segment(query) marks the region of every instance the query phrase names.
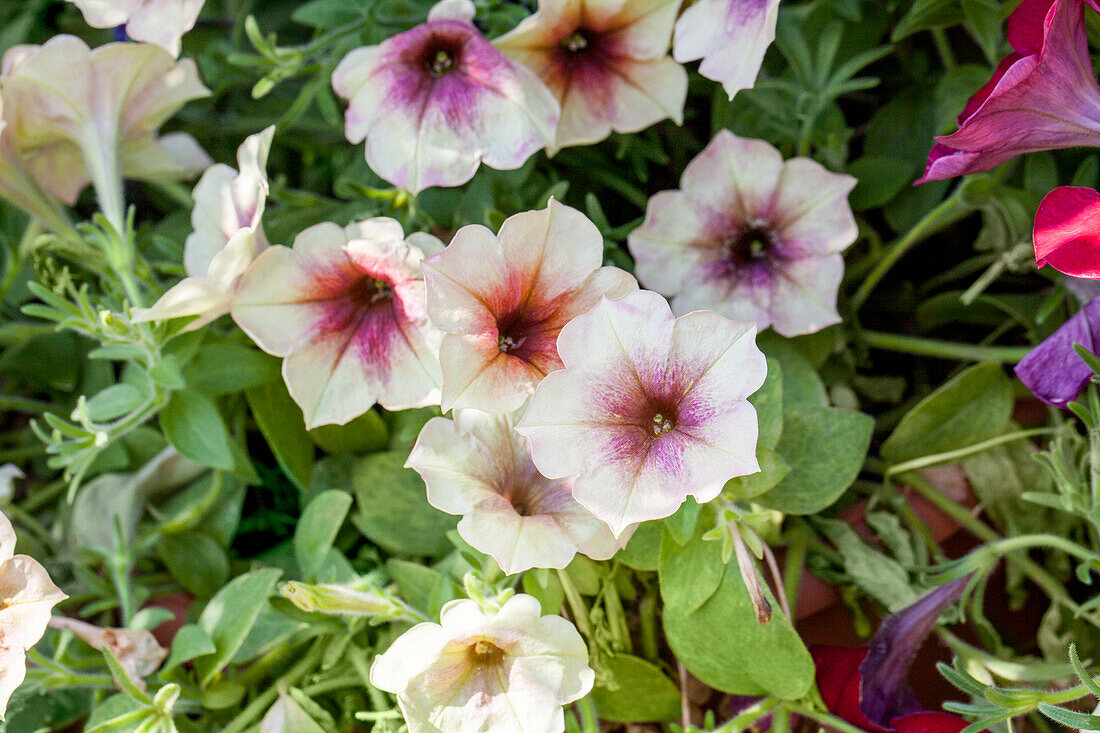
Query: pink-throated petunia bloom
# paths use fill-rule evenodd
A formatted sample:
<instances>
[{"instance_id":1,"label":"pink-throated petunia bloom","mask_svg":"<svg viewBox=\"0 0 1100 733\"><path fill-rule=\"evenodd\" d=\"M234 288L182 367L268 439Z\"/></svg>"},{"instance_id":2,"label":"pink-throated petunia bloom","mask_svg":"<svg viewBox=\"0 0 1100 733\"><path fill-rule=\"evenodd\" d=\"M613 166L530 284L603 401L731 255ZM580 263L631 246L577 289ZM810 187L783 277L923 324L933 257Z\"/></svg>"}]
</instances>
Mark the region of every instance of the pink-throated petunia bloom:
<instances>
[{"instance_id":1,"label":"pink-throated petunia bloom","mask_svg":"<svg viewBox=\"0 0 1100 733\"><path fill-rule=\"evenodd\" d=\"M561 111L554 97L531 71L498 51L471 22L475 10L470 0L446 0L433 8L427 22L376 45L351 51L338 65L331 80L336 93L349 101L345 133L351 143L364 141L367 164L382 178L414 194L429 186L457 186L469 180L482 162L495 169L517 169L535 152L551 144Z\"/></svg>"},{"instance_id":2,"label":"pink-throated petunia bloom","mask_svg":"<svg viewBox=\"0 0 1100 733\"><path fill-rule=\"evenodd\" d=\"M1033 230L1036 264L1040 267L1048 265L1066 274L1076 277L1100 280L1100 193L1090 188L1063 186L1055 189L1045 196L1037 210Z\"/></svg>"},{"instance_id":3,"label":"pink-throated petunia bloom","mask_svg":"<svg viewBox=\"0 0 1100 733\"><path fill-rule=\"evenodd\" d=\"M1082 146L1100 146L1100 95L1087 44L1084 15L1087 7L1097 10L1094 0L1024 0L1009 18L1007 35L1014 52L1001 61L990 82L971 98L958 119L959 131L938 138L929 155L925 175L918 183L944 179L989 169L1026 152Z\"/></svg>"},{"instance_id":4,"label":"pink-throated petunia bloom","mask_svg":"<svg viewBox=\"0 0 1100 733\"><path fill-rule=\"evenodd\" d=\"M308 427L349 422L378 403L390 411L439 404L438 332L428 323L420 262L424 255L443 247L436 238L426 234L404 235L400 224L392 219L374 218L342 228L329 222L313 226L298 235L292 248L276 245L265 250L243 276L230 309L235 322L266 352L283 357L283 375L291 395L302 409Z\"/></svg>"},{"instance_id":5,"label":"pink-throated petunia bloom","mask_svg":"<svg viewBox=\"0 0 1100 733\"><path fill-rule=\"evenodd\" d=\"M841 321L835 305L845 265L841 253L857 238L857 226L846 198L856 179L831 172L811 159L797 158L784 162L779 151L764 141L740 138L723 129L685 169L679 190L661 192L650 198L644 223L629 236L628 246L636 261L636 273L642 285L670 297L676 315L705 308L735 320L756 322L761 330L770 326L785 337L810 333Z\"/></svg>"},{"instance_id":6,"label":"pink-throated petunia bloom","mask_svg":"<svg viewBox=\"0 0 1100 733\"><path fill-rule=\"evenodd\" d=\"M149 309L135 310L132 318L136 322L198 315L183 330L194 330L227 313L241 278L248 267L267 245L261 222L268 190L266 163L275 130L273 126L246 139L237 151L239 170L217 163L205 172L192 193L195 203L191 217L194 230L184 243L184 266L188 277L169 290Z\"/></svg>"},{"instance_id":7,"label":"pink-throated petunia bloom","mask_svg":"<svg viewBox=\"0 0 1100 733\"><path fill-rule=\"evenodd\" d=\"M528 440L515 431L515 415L492 415L475 410L457 410L454 419L432 418L421 431L406 465L419 473L426 484L428 501L440 510L463 517L456 529L472 547L493 557L507 575L535 568L565 568L578 552L598 560L610 559L625 542L617 540L603 523L572 498L572 479L549 479L540 474L531 460Z\"/></svg>"},{"instance_id":8,"label":"pink-throated petunia bloom","mask_svg":"<svg viewBox=\"0 0 1100 733\"><path fill-rule=\"evenodd\" d=\"M113 28L124 25L127 35L135 41L147 42L162 47L175 57L179 55L182 36L194 26L205 0L68 0L78 7L89 25L98 28Z\"/></svg>"},{"instance_id":9,"label":"pink-throated petunia bloom","mask_svg":"<svg viewBox=\"0 0 1100 733\"><path fill-rule=\"evenodd\" d=\"M67 597L51 580L46 570L34 559L25 555L14 555L16 536L9 519L0 512L0 717L1 719L12 694L23 681L26 671L25 653L42 637L50 620L52 608Z\"/></svg>"},{"instance_id":10,"label":"pink-throated petunia bloom","mask_svg":"<svg viewBox=\"0 0 1100 733\"><path fill-rule=\"evenodd\" d=\"M522 21L515 29L493 41L498 47L536 72L561 103L561 119L552 149L601 141L613 131L626 133L639 131L667 117L680 124L687 91L687 72L667 53L680 0L540 0L537 12Z\"/></svg>"},{"instance_id":11,"label":"pink-throated petunia bloom","mask_svg":"<svg viewBox=\"0 0 1100 733\"><path fill-rule=\"evenodd\" d=\"M576 476L572 495L620 536L631 524L670 516L690 495L702 503L715 499L728 479L759 471L755 453L758 430L755 409L746 399L762 385L766 374L766 360L755 344L756 324L734 322L710 311L696 311L675 319L665 299L650 291L635 291L617 300L604 300L590 312L574 319L561 332L557 346L565 368L551 373L540 383L517 430L531 440L533 461L542 474L552 479Z\"/></svg>"},{"instance_id":12,"label":"pink-throated petunia bloom","mask_svg":"<svg viewBox=\"0 0 1100 733\"><path fill-rule=\"evenodd\" d=\"M8 49L3 58L3 75L0 79L6 122L26 166L47 191L70 205L90 181L95 187L102 212L117 230L122 228L125 211L121 179L181 179L198 173L212 162L191 136L179 132L159 137L156 130L188 101L209 95L209 90L201 83L195 63L188 59L177 62L166 50L150 44L111 43L92 50L81 40L71 35L59 35L40 46L19 46Z\"/></svg>"},{"instance_id":13,"label":"pink-throated petunia bloom","mask_svg":"<svg viewBox=\"0 0 1100 733\"><path fill-rule=\"evenodd\" d=\"M673 55L676 61L683 63L701 59L699 71L704 77L720 82L731 100L739 90L753 87L767 49L775 39L778 14L779 0L698 0L686 8L676 23L673 44Z\"/></svg>"},{"instance_id":14,"label":"pink-throated petunia bloom","mask_svg":"<svg viewBox=\"0 0 1100 733\"><path fill-rule=\"evenodd\" d=\"M537 733L561 733L566 728L562 706L585 696L595 683L585 644L575 627L560 616L542 616L539 602L530 595L519 594L510 598L496 611L483 609L472 599L451 600L442 609L439 624L427 622L416 625L397 639L371 666L370 681L376 688L395 693L410 733L474 733L482 731Z\"/></svg>"},{"instance_id":15,"label":"pink-throated petunia bloom","mask_svg":"<svg viewBox=\"0 0 1100 733\"><path fill-rule=\"evenodd\" d=\"M617 267L602 267L603 240L598 228L577 210L551 199L546 209L521 213L506 219L497 235L477 224L464 227L455 234L448 248L423 262L429 317L445 333L440 352L443 409L474 408L488 412L509 413L521 407L541 379L562 365L555 343L564 324L595 306L603 296L615 298L637 289L635 278Z\"/></svg>"}]
</instances>

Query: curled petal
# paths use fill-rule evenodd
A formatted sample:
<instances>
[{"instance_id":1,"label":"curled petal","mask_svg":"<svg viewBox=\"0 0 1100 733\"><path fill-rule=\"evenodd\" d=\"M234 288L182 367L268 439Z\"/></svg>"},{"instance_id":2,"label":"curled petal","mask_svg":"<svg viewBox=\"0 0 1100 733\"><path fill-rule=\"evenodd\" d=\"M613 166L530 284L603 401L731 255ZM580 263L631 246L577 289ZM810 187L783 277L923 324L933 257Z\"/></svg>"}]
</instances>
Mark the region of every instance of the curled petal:
<instances>
[{"instance_id":1,"label":"curled petal","mask_svg":"<svg viewBox=\"0 0 1100 733\"><path fill-rule=\"evenodd\" d=\"M699 70L703 76L721 83L731 100L741 89L751 88L754 84L766 51L775 39L779 0L698 0L687 8L676 22L673 49L674 58L681 63L702 59Z\"/></svg>"},{"instance_id":2,"label":"curled petal","mask_svg":"<svg viewBox=\"0 0 1100 733\"><path fill-rule=\"evenodd\" d=\"M1041 202L1036 215L1033 234L1037 267L1041 267L1048 264L1066 274L1081 278L1100 279L1100 193L1090 188L1062 186L1051 191Z\"/></svg>"}]
</instances>

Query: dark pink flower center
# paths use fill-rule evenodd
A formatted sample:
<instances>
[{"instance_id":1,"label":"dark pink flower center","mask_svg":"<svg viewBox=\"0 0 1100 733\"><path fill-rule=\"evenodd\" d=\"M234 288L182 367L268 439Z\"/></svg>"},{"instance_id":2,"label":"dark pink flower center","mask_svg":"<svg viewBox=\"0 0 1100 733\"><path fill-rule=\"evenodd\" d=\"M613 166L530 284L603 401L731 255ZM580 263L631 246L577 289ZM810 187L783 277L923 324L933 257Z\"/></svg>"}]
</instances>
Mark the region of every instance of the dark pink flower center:
<instances>
[{"instance_id":1,"label":"dark pink flower center","mask_svg":"<svg viewBox=\"0 0 1100 733\"><path fill-rule=\"evenodd\" d=\"M373 278L368 276L360 279L355 282L347 293L347 297L360 307L369 307L384 301L392 300L394 294L392 284L385 280Z\"/></svg>"},{"instance_id":2,"label":"dark pink flower center","mask_svg":"<svg viewBox=\"0 0 1100 733\"><path fill-rule=\"evenodd\" d=\"M731 269L738 269L750 267L759 264L768 259L775 245L775 234L772 230L759 226L752 226L738 233L722 245L723 259L730 265Z\"/></svg>"},{"instance_id":3,"label":"dark pink flower center","mask_svg":"<svg viewBox=\"0 0 1100 733\"><path fill-rule=\"evenodd\" d=\"M457 69L461 66L464 55L464 50L469 34L462 28L441 27L435 29L423 39L415 53L414 63L427 71L430 76L434 78L442 77Z\"/></svg>"}]
</instances>

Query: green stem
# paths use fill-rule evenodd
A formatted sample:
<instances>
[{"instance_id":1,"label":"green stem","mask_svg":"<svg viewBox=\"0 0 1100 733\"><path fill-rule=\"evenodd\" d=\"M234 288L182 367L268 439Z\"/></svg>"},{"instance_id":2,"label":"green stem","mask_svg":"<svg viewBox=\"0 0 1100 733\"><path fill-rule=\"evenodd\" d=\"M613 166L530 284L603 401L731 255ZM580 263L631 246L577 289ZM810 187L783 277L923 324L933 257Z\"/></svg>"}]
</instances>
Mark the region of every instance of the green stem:
<instances>
[{"instance_id":1,"label":"green stem","mask_svg":"<svg viewBox=\"0 0 1100 733\"><path fill-rule=\"evenodd\" d=\"M898 260L912 247L935 232L961 218L970 212L970 207L961 203L961 187L957 187L955 192L930 211L913 227L904 235L889 245L885 253L848 302L850 313L854 314L860 310L872 291Z\"/></svg>"},{"instance_id":2,"label":"green stem","mask_svg":"<svg viewBox=\"0 0 1100 733\"><path fill-rule=\"evenodd\" d=\"M809 533L803 521L792 525L785 561L784 578L784 591L788 600L792 622L797 616L797 605L800 582L808 550Z\"/></svg>"},{"instance_id":3,"label":"green stem","mask_svg":"<svg viewBox=\"0 0 1100 733\"><path fill-rule=\"evenodd\" d=\"M955 62L954 55L950 47L946 33L942 28L932 28L931 32L936 49L945 70L949 71L955 68Z\"/></svg>"},{"instance_id":4,"label":"green stem","mask_svg":"<svg viewBox=\"0 0 1100 733\"><path fill-rule=\"evenodd\" d=\"M832 729L840 731L843 733L863 733L862 729L857 727L838 717L825 712L821 712L802 706L792 703L787 703L783 706L788 711L816 721Z\"/></svg>"},{"instance_id":5,"label":"green stem","mask_svg":"<svg viewBox=\"0 0 1100 733\"><path fill-rule=\"evenodd\" d=\"M863 331L862 334L868 346L879 349L904 353L961 361L990 361L1013 364L1018 363L1031 351L1033 347L986 346L924 338L900 334L893 334L874 331Z\"/></svg>"},{"instance_id":6,"label":"green stem","mask_svg":"<svg viewBox=\"0 0 1100 733\"><path fill-rule=\"evenodd\" d=\"M593 632L588 615L588 609L565 568L557 571L574 622L586 639L593 640Z\"/></svg>"},{"instance_id":7,"label":"green stem","mask_svg":"<svg viewBox=\"0 0 1100 733\"><path fill-rule=\"evenodd\" d=\"M294 685L311 670L316 666L320 659L322 651L320 646L315 646L302 660L252 701L223 729L221 733L241 733L249 727L255 719L268 709L278 696L278 690Z\"/></svg>"},{"instance_id":8,"label":"green stem","mask_svg":"<svg viewBox=\"0 0 1100 733\"><path fill-rule=\"evenodd\" d=\"M0 395L0 410L9 410L33 414L49 411L55 412L56 408L50 403L14 395Z\"/></svg>"},{"instance_id":9,"label":"green stem","mask_svg":"<svg viewBox=\"0 0 1100 733\"><path fill-rule=\"evenodd\" d=\"M1058 432L1058 428L1034 428L1036 429L1023 430L1003 435L969 446L952 451L925 456L898 464L887 468L885 477L945 463L956 462L961 459L984 451L1000 445L1041 435L1052 434Z\"/></svg>"},{"instance_id":10,"label":"green stem","mask_svg":"<svg viewBox=\"0 0 1100 733\"><path fill-rule=\"evenodd\" d=\"M993 543L1002 540L999 534L971 514L970 510L944 495L934 486L917 473L911 472L898 478L957 522L963 528L986 543ZM1079 610L1079 606L1072 600L1061 581L1025 556L1015 555L1006 555L1005 560L1014 564L1049 596L1053 600L1059 602L1075 612Z\"/></svg>"}]
</instances>

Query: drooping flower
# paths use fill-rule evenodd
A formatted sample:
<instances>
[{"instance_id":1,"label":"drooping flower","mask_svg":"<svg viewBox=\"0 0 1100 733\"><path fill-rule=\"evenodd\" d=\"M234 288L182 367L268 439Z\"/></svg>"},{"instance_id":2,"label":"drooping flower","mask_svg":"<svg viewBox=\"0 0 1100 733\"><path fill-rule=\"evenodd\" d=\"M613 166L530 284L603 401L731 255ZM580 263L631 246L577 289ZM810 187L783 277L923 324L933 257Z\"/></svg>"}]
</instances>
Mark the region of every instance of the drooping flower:
<instances>
[{"instance_id":1,"label":"drooping flower","mask_svg":"<svg viewBox=\"0 0 1100 733\"><path fill-rule=\"evenodd\" d=\"M36 218L48 228L58 234L62 234L74 231L72 224L57 200L45 191L24 164L7 123L3 116L3 100L0 96L0 195L19 208Z\"/></svg>"},{"instance_id":2,"label":"drooping flower","mask_svg":"<svg viewBox=\"0 0 1100 733\"><path fill-rule=\"evenodd\" d=\"M1090 188L1064 186L1053 189L1042 201L1036 213L1033 234L1037 267L1049 265L1068 275L1081 278L1100 279L1100 193Z\"/></svg>"},{"instance_id":3,"label":"drooping flower","mask_svg":"<svg viewBox=\"0 0 1100 733\"><path fill-rule=\"evenodd\" d=\"M764 141L740 138L723 129L685 169L680 190L660 192L649 200L645 222L630 235L628 245L637 262L636 272L642 284L672 298L672 309L678 315L705 308L736 320L756 322L761 329L771 326L784 337L810 333L840 321L835 305L844 267L841 253L857 238L857 227L846 199L856 179L829 171L811 159L797 158L784 162L779 151Z\"/></svg>"},{"instance_id":4,"label":"drooping flower","mask_svg":"<svg viewBox=\"0 0 1100 733\"><path fill-rule=\"evenodd\" d=\"M178 62L160 47L148 44L113 43L91 50L80 38L60 34L39 47L25 46L14 47L4 54L2 88L6 121L24 162L44 189L70 205L89 182L94 183L104 215L120 230L124 215L121 179L185 179L212 163L193 138L181 132L157 137L157 129L188 101L210 94L200 81L195 63L188 59Z\"/></svg>"},{"instance_id":5,"label":"drooping flower","mask_svg":"<svg viewBox=\"0 0 1100 733\"><path fill-rule=\"evenodd\" d=\"M26 670L25 653L42 637L48 624L53 606L68 597L52 581L46 571L38 562L26 555L14 555L16 536L9 519L0 512L0 717L2 717L13 692L23 681Z\"/></svg>"},{"instance_id":6,"label":"drooping flower","mask_svg":"<svg viewBox=\"0 0 1100 733\"><path fill-rule=\"evenodd\" d=\"M552 143L561 111L552 95L532 72L495 49L472 23L475 8L470 0L447 0L434 7L427 22L376 45L351 51L338 65L331 80L336 93L350 102L346 115L346 137L352 144L366 140L365 153L368 164L382 178L414 194L429 186L457 186L469 180L482 162L495 169L518 169L533 153Z\"/></svg>"},{"instance_id":7,"label":"drooping flower","mask_svg":"<svg viewBox=\"0 0 1100 733\"><path fill-rule=\"evenodd\" d=\"M972 97L958 118L959 130L939 138L929 154L925 175L918 183L940 180L989 169L1023 153L1080 146L1100 146L1100 93L1088 51L1084 15L1086 6L1098 10L1094 0L1024 0L1013 13L1008 23L1008 39L1015 51L1001 62L990 82Z\"/></svg>"},{"instance_id":8,"label":"drooping flower","mask_svg":"<svg viewBox=\"0 0 1100 733\"><path fill-rule=\"evenodd\" d=\"M50 619L50 626L57 629L70 631L96 650L108 649L115 657L131 680L143 690L146 686L145 678L154 673L160 666L168 654L168 650L160 645L151 631L144 629L136 629L101 627L76 619L60 616Z\"/></svg>"},{"instance_id":9,"label":"drooping flower","mask_svg":"<svg viewBox=\"0 0 1100 733\"><path fill-rule=\"evenodd\" d=\"M1029 390L1042 401L1055 407L1064 408L1078 397L1093 375L1092 369L1079 356L1073 348L1073 344L1079 344L1094 354L1100 352L1100 296L1090 301L1049 337L1033 349L1014 369L1016 375Z\"/></svg>"},{"instance_id":10,"label":"drooping flower","mask_svg":"<svg viewBox=\"0 0 1100 733\"><path fill-rule=\"evenodd\" d=\"M676 23L673 44L673 57L681 63L702 59L699 69L700 74L722 84L731 100L739 90L753 87L767 49L775 39L779 0L698 0L686 8Z\"/></svg>"},{"instance_id":11,"label":"drooping flower","mask_svg":"<svg viewBox=\"0 0 1100 733\"><path fill-rule=\"evenodd\" d=\"M445 334L440 351L443 409L473 408L489 412L511 412L522 406L541 378L562 365L555 346L560 329L574 317L591 309L604 296L615 298L638 288L633 277L616 267L601 267L604 241L598 229L581 213L552 199L546 209L515 214L504 222L497 236L484 226L472 225L459 229L446 249L423 262L428 301L428 316Z\"/></svg>"},{"instance_id":12,"label":"drooping flower","mask_svg":"<svg viewBox=\"0 0 1100 733\"><path fill-rule=\"evenodd\" d=\"M497 731L522 731L526 733L561 733L565 728L562 706L581 698L591 690L595 675L588 665L587 649L579 633L567 620L557 616L542 616L537 599L520 593L507 600L497 613L485 612L474 600L460 599L444 605L439 623L419 623L396 640L386 652L376 658L370 670L370 682L380 689L395 693L410 733Z\"/></svg>"},{"instance_id":13,"label":"drooping flower","mask_svg":"<svg viewBox=\"0 0 1100 733\"><path fill-rule=\"evenodd\" d=\"M809 648L815 662L817 687L829 711L862 730L875 733L957 733L968 725L967 721L944 712L923 710L915 695L906 682L909 667L941 612L959 599L969 579L965 577L932 589L910 606L886 618L867 647L849 648L820 645Z\"/></svg>"},{"instance_id":14,"label":"drooping flower","mask_svg":"<svg viewBox=\"0 0 1100 733\"><path fill-rule=\"evenodd\" d=\"M191 218L194 231L185 241L184 264L188 277L166 292L153 307L132 313L134 322L198 315L184 330L196 329L229 312L232 299L242 276L257 255L268 246L261 224L268 190L266 163L275 129L274 125L246 139L237 152L239 171L223 164L217 164L207 169L193 191L194 205Z\"/></svg>"},{"instance_id":15,"label":"drooping flower","mask_svg":"<svg viewBox=\"0 0 1100 733\"><path fill-rule=\"evenodd\" d=\"M291 395L303 410L308 427L350 421L378 403L390 411L439 404L439 370L437 358L439 333L428 323L420 261L425 254L439 250L443 245L432 235L418 234L405 238L400 223L388 218L373 218L342 228L332 223L317 224L298 235L292 248L277 246L266 248L243 276L231 306L233 319L264 351L285 358L282 372Z\"/></svg>"},{"instance_id":16,"label":"drooping flower","mask_svg":"<svg viewBox=\"0 0 1100 733\"><path fill-rule=\"evenodd\" d=\"M205 0L68 0L79 8L88 24L96 28L113 28L125 25L126 34L134 40L154 44L163 48L175 57L179 55L182 36L194 26Z\"/></svg>"},{"instance_id":17,"label":"drooping flower","mask_svg":"<svg viewBox=\"0 0 1100 733\"><path fill-rule=\"evenodd\" d=\"M562 329L557 348L566 368L550 373L539 385L517 430L531 439L533 461L542 474L552 479L575 476L573 496L620 536L633 523L670 516L689 495L703 503L715 499L728 479L760 470L755 455L758 430L755 410L746 399L764 383L767 362L755 343L756 324L734 322L710 311L697 311L675 319L665 299L653 292L635 291L618 300L604 300L589 313L579 316Z\"/></svg>"},{"instance_id":18,"label":"drooping flower","mask_svg":"<svg viewBox=\"0 0 1100 733\"><path fill-rule=\"evenodd\" d=\"M552 149L601 141L613 131L626 133L638 131L668 117L680 125L687 91L687 72L667 54L680 0L540 0L538 10L493 43L537 73L561 103L561 119Z\"/></svg>"},{"instance_id":19,"label":"drooping flower","mask_svg":"<svg viewBox=\"0 0 1100 733\"><path fill-rule=\"evenodd\" d=\"M533 466L528 441L514 430L516 415L491 415L475 410L457 411L454 420L433 417L422 429L406 465L416 470L426 482L428 501L442 511L463 516L457 528L463 539L476 549L493 557L507 575L535 568L565 568L578 551L596 560L610 559L625 541L617 541L605 524L572 499L572 479L547 479Z\"/></svg>"}]
</instances>

